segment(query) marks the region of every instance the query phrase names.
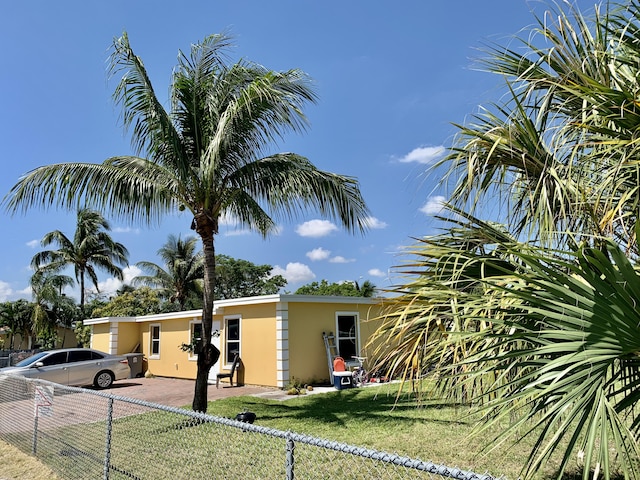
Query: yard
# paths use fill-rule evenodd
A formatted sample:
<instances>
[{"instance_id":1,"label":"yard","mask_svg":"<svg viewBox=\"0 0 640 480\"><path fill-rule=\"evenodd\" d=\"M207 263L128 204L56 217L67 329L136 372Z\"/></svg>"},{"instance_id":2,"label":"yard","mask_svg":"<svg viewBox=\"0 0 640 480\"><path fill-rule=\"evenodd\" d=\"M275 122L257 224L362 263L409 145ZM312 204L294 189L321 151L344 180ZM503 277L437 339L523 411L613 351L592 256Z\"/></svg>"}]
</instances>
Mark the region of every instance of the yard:
<instances>
[{"instance_id":1,"label":"yard","mask_svg":"<svg viewBox=\"0 0 640 480\"><path fill-rule=\"evenodd\" d=\"M241 411L250 410L257 414L256 425L314 436L388 452L467 470L515 479L519 477L521 466L526 462L527 450L526 442L513 449L504 448L487 454L479 454L481 447L486 444L486 437L471 435L475 418L468 408L431 401L418 405L405 393L396 401L398 384L387 384L374 387L344 390L312 395L303 395L283 401L248 396L232 397L210 402L208 414L231 418ZM22 478L18 473L28 473L29 478L54 479L37 461L20 457L20 471L3 472L2 478ZM0 465L7 466L17 457L0 441ZM137 431L141 435L141 422L131 418L119 426L126 431ZM75 425L68 428L76 434L89 435L90 426ZM554 465L548 464L544 474L546 479L554 476ZM157 433L158 425L150 425L149 419L140 418L143 424ZM162 441L166 444L168 435L177 435L173 429L165 430ZM181 457L174 444L171 457ZM103 426L95 434L102 435ZM40 476L31 473L40 471Z\"/></svg>"},{"instance_id":2,"label":"yard","mask_svg":"<svg viewBox=\"0 0 640 480\"><path fill-rule=\"evenodd\" d=\"M280 430L286 430L411 457L479 473L488 473L496 477L518 478L528 455L527 441L512 449L505 446L497 451L485 453L479 452L486 443L486 437L472 435L476 417L468 407L446 404L436 401L424 401L418 406L415 400L405 393L397 399L398 383L370 387L344 390L315 395L305 395L285 401L276 401L253 397L234 397L210 403L208 413L212 415L231 417L244 410L254 411L257 416L256 424ZM550 478L554 476L555 463L546 465L545 477Z\"/></svg>"}]
</instances>

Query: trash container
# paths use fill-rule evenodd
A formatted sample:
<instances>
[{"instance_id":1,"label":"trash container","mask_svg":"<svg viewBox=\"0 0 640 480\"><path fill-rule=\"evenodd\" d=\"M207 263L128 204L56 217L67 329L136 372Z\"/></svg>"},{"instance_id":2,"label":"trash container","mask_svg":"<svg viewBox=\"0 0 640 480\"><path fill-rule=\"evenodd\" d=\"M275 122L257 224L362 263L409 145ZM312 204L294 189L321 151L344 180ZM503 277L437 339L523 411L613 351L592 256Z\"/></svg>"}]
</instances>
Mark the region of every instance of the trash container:
<instances>
[{"instance_id":1,"label":"trash container","mask_svg":"<svg viewBox=\"0 0 640 480\"><path fill-rule=\"evenodd\" d=\"M139 353L131 353L126 355L130 368L130 378L138 378L142 377L144 373L143 370L143 354Z\"/></svg>"},{"instance_id":2,"label":"trash container","mask_svg":"<svg viewBox=\"0 0 640 480\"><path fill-rule=\"evenodd\" d=\"M353 386L352 372L348 371L334 371L333 373L334 387L339 390L346 389L354 387Z\"/></svg>"}]
</instances>

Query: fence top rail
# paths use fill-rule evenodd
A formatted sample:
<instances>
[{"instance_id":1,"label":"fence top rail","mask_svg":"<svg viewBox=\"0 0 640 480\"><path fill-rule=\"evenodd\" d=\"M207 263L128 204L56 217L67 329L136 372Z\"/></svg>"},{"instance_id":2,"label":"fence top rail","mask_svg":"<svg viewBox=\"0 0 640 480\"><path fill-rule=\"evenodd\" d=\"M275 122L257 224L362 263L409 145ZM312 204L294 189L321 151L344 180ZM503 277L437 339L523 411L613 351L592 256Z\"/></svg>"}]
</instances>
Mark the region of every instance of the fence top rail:
<instances>
[{"instance_id":1,"label":"fence top rail","mask_svg":"<svg viewBox=\"0 0 640 480\"><path fill-rule=\"evenodd\" d=\"M138 399L116 395L106 392L76 387L66 386L42 380L19 377L28 382L49 385L66 392L93 395L116 401L127 403L176 414L184 415L204 423L214 423L240 429L246 432L250 432L288 440L322 448L346 453L370 459L430 473L457 480L499 480L489 474L479 474L469 470L465 470L376 450L311 436L242 422L232 419L160 404Z\"/></svg>"}]
</instances>

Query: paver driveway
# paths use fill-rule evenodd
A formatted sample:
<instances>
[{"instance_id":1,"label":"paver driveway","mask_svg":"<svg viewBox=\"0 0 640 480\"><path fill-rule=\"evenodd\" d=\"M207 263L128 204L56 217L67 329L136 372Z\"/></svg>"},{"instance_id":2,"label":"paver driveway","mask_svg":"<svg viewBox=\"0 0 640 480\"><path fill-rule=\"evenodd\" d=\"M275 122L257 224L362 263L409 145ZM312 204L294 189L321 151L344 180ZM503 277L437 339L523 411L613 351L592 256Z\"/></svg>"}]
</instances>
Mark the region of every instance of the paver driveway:
<instances>
[{"instance_id":1,"label":"paver driveway","mask_svg":"<svg viewBox=\"0 0 640 480\"><path fill-rule=\"evenodd\" d=\"M124 380L116 382L109 388L101 391L119 396L138 399L173 407L185 407L189 409L193 398L195 384L194 380L159 377L148 378L144 377ZM282 397L286 393L276 388L254 386L230 386L221 384L219 388L211 384L208 389L208 401L234 396L253 395L275 398Z\"/></svg>"}]
</instances>

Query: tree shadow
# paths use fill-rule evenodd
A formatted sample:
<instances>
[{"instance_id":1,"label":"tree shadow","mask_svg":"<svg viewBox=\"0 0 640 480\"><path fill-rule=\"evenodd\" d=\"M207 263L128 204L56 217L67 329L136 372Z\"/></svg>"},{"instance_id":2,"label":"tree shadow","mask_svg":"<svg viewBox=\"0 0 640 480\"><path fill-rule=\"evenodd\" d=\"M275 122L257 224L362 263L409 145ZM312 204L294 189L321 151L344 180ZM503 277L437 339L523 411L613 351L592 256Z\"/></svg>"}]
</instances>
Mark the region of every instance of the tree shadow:
<instances>
[{"instance_id":1,"label":"tree shadow","mask_svg":"<svg viewBox=\"0 0 640 480\"><path fill-rule=\"evenodd\" d=\"M460 406L451 403L435 402L418 406L413 399L407 398L398 400L396 394L381 393L373 395L359 388L302 396L282 401L245 396L226 399L222 411L222 404L217 402L210 403L209 413L221 411L224 416L236 415L228 408L247 409L257 413L257 423L286 419L294 421L315 421L328 425L345 426L347 418L357 418L367 422L400 424L404 426L424 421L429 411L433 411ZM437 418L439 415L430 415L429 421L444 424L459 425L468 424L463 420Z\"/></svg>"}]
</instances>

